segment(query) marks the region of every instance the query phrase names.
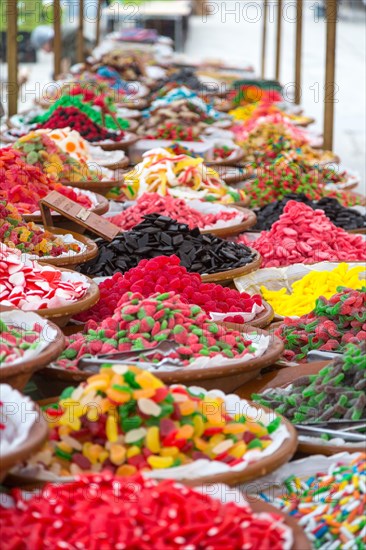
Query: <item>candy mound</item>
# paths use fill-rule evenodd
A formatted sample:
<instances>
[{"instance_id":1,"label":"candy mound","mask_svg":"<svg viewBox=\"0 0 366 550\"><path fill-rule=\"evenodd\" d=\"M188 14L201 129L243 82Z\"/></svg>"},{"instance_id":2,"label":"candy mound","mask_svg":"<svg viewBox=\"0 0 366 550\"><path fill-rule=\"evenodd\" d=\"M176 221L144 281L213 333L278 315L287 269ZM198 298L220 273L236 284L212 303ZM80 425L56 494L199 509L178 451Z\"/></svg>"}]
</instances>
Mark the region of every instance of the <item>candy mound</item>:
<instances>
[{"instance_id":1,"label":"candy mound","mask_svg":"<svg viewBox=\"0 0 366 550\"><path fill-rule=\"evenodd\" d=\"M162 470L188 465L197 460L221 462L230 468L234 466L244 466L245 461L260 460L262 455L273 443L277 433L283 427L280 416L269 417L263 410L249 407L243 408L234 416L228 412L224 398L199 388L193 389L181 385L168 387L151 373L129 365L106 365L101 368L99 373L77 387L64 390L58 403L45 409L51 430L48 441L40 452L31 457L29 464L35 465L42 463L46 469L59 476L75 475L84 472L97 472L107 469L119 476L130 476L139 471ZM244 455L255 449L256 453L249 458ZM173 470L172 477L177 477Z\"/></svg>"},{"instance_id":2,"label":"candy mound","mask_svg":"<svg viewBox=\"0 0 366 550\"><path fill-rule=\"evenodd\" d=\"M211 321L209 317L199 306L185 303L173 292L166 292L162 294L154 294L145 299L140 293L129 292L122 296L112 317L105 318L101 323L90 319L82 332L69 337L67 347L60 356L57 365L63 368L75 369L79 359L87 355L106 354L115 352L145 352L152 351L148 357L141 353L140 360L158 364L164 357L179 359L178 368L193 362L197 357L209 357L241 358L248 354L256 354L260 346L239 332L230 330ZM159 350L153 349L163 342L171 342L175 344L165 355Z\"/></svg>"},{"instance_id":3,"label":"candy mound","mask_svg":"<svg viewBox=\"0 0 366 550\"><path fill-rule=\"evenodd\" d=\"M51 266L42 266L35 261L30 260L22 261L21 252L15 249L11 249L0 243L0 300L3 305L18 308L27 311L60 307L76 301L83 297L89 288L89 284L85 278L78 274L63 272Z\"/></svg>"},{"instance_id":4,"label":"candy mound","mask_svg":"<svg viewBox=\"0 0 366 550\"><path fill-rule=\"evenodd\" d=\"M99 284L100 300L93 308L76 316L75 319L84 322L90 320L100 321L113 314L122 295L127 292L139 292L146 298L157 292L163 293L173 291L180 296L181 301L200 306L206 313L215 312L229 314L223 320L229 320L233 315L235 318L234 322L244 322L243 316L238 316L238 312L257 313L263 310L262 300L260 295L251 296L246 293L240 293L236 290L213 283L202 283L200 275L188 272L186 268L180 265L180 259L174 255L168 257L162 256L149 260L141 260L137 267L131 269L124 274L117 273L111 278L106 280Z\"/></svg>"},{"instance_id":5,"label":"candy mound","mask_svg":"<svg viewBox=\"0 0 366 550\"><path fill-rule=\"evenodd\" d=\"M33 131L36 135L41 134L45 134L54 141L57 146L63 151L78 161L82 161L86 162L92 160L92 157L90 153L90 145L76 130L72 130L68 127L61 129L41 129Z\"/></svg>"},{"instance_id":6,"label":"candy mound","mask_svg":"<svg viewBox=\"0 0 366 550\"><path fill-rule=\"evenodd\" d=\"M84 193L77 193L72 189L52 180L37 167L25 162L20 152L10 147L0 149L0 200L5 200L15 205L21 214L31 214L39 210L38 202L53 190L58 192L88 209L93 205L91 201Z\"/></svg>"},{"instance_id":7,"label":"candy mound","mask_svg":"<svg viewBox=\"0 0 366 550\"><path fill-rule=\"evenodd\" d=\"M20 359L30 350L36 350L40 345L41 336L43 328L42 326L36 323L29 328L19 327L8 325L0 319L0 367L11 364Z\"/></svg>"},{"instance_id":8,"label":"candy mound","mask_svg":"<svg viewBox=\"0 0 366 550\"><path fill-rule=\"evenodd\" d=\"M290 200L285 206L283 213L268 232L262 232L259 238L249 245L259 251L263 259L262 267L279 267L299 263L310 264L325 261L366 261L366 241L359 235L349 234L342 229L335 226L326 216L322 210L314 210L305 204ZM246 238L242 235L237 242L249 243Z\"/></svg>"},{"instance_id":9,"label":"candy mound","mask_svg":"<svg viewBox=\"0 0 366 550\"><path fill-rule=\"evenodd\" d=\"M215 214L205 214L191 207L182 199L177 199L168 195L162 196L157 193L144 193L136 202L135 204L122 212L110 218L111 222L117 225L122 229L127 230L131 229L141 222L145 215L156 213L176 220L181 223L186 223L191 230L196 227L203 228L214 225L219 221L227 221L237 217L237 212L223 210Z\"/></svg>"},{"instance_id":10,"label":"candy mound","mask_svg":"<svg viewBox=\"0 0 366 550\"><path fill-rule=\"evenodd\" d=\"M24 222L16 207L4 201L0 201L0 242L6 245L10 248L15 248L23 252L36 255L40 257L49 256L56 257L69 252L78 252L81 250L80 246L76 241L69 243L65 242L62 238L38 226L32 222Z\"/></svg>"},{"instance_id":11,"label":"candy mound","mask_svg":"<svg viewBox=\"0 0 366 550\"><path fill-rule=\"evenodd\" d=\"M285 388L268 389L264 393L252 396L255 401L282 414L294 423L311 422L321 422L338 419L360 420L366 412L366 397L364 391L366 387L366 341L360 347L350 344L346 347L344 355L336 358L332 364L323 368L318 374L302 376Z\"/></svg>"},{"instance_id":12,"label":"candy mound","mask_svg":"<svg viewBox=\"0 0 366 550\"><path fill-rule=\"evenodd\" d=\"M182 265L191 271L203 274L216 273L246 266L256 260L258 256L254 251L246 246L227 241L210 234L201 234L198 228L192 230L185 224L180 224L168 217L157 214L144 215L144 221L137 225L134 229L117 236L112 242L97 240L99 253L96 258L80 266L80 272L94 276L109 276L119 271L124 272L137 265L141 259L148 259L164 255L168 256L175 255L179 257Z\"/></svg>"},{"instance_id":13,"label":"candy mound","mask_svg":"<svg viewBox=\"0 0 366 550\"><path fill-rule=\"evenodd\" d=\"M97 172L90 170L86 162L82 160L77 161L67 153L64 152L59 148L54 140L44 133L32 132L22 137L12 145L14 148L20 151L25 162L36 166L54 181L69 182L76 183L82 181L90 181L95 182L100 181L101 177Z\"/></svg>"},{"instance_id":14,"label":"candy mound","mask_svg":"<svg viewBox=\"0 0 366 550\"><path fill-rule=\"evenodd\" d=\"M341 263L337 267L330 271L311 271L291 285L291 292L287 294L287 289L282 287L279 291L267 289L264 285L260 289L263 297L273 308L276 314L283 316L300 316L308 313L314 308L316 300L319 296L329 299L336 293L338 287L345 287L351 289L366 287L366 279L360 279L359 275L365 272L365 266L351 268L345 263Z\"/></svg>"},{"instance_id":15,"label":"candy mound","mask_svg":"<svg viewBox=\"0 0 366 550\"><path fill-rule=\"evenodd\" d=\"M108 548L132 550L137 547L149 548L158 550L171 549L182 550L195 547L207 548L240 550L246 545L248 549L261 550L268 548L275 550L289 550L292 543L292 531L285 525L282 517L274 513L253 513L248 503L224 502L170 480L159 482L137 475L127 480L114 478L111 474L86 476L70 484L55 485L47 484L40 494L30 499L24 500L19 492L15 494L15 506L9 509L1 508L0 528L4 537L13 548L19 547L30 550L36 547L41 548L44 542L55 549L65 541L73 548L96 550L97 546L89 545L93 541L99 546L101 540L108 543ZM49 518L49 522L40 524L36 518L40 516ZM64 515L56 513L61 508ZM110 509L113 501L113 515ZM55 530L55 524L61 528Z\"/></svg>"},{"instance_id":16,"label":"candy mound","mask_svg":"<svg viewBox=\"0 0 366 550\"><path fill-rule=\"evenodd\" d=\"M109 140L117 142L121 141L124 136L124 132L107 130L95 123L86 115L77 108L72 106L68 107L58 107L46 121L37 125L36 129L58 129L68 127L79 132L81 136L90 142L99 142Z\"/></svg>"},{"instance_id":17,"label":"candy mound","mask_svg":"<svg viewBox=\"0 0 366 550\"><path fill-rule=\"evenodd\" d=\"M315 308L310 313L295 320L287 318L274 333L284 341L285 345L284 357L289 360L305 360L308 351L315 349L326 351L342 352L348 343L358 343L366 339L365 325L366 321L366 286L358 290L337 288L338 293L333 295L329 300L322 297L316 300Z\"/></svg>"},{"instance_id":18,"label":"candy mound","mask_svg":"<svg viewBox=\"0 0 366 550\"><path fill-rule=\"evenodd\" d=\"M159 147L146 152L143 156L143 161L130 172L125 175L125 180L122 190L129 199L137 199L146 192L154 192L163 196L171 195L177 198L195 198L212 201L219 201L225 203L237 202L245 198L244 191L234 189L226 185L212 168L206 167L202 158L196 158L183 154L177 155Z\"/></svg>"}]
</instances>

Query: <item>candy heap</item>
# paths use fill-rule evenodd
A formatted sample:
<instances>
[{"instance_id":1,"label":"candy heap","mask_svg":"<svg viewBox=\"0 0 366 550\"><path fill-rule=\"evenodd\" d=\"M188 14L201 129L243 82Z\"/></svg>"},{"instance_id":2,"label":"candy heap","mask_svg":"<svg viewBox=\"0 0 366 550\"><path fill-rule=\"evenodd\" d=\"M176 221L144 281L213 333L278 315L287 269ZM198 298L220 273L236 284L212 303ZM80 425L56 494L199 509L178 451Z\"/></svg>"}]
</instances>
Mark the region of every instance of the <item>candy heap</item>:
<instances>
[{"instance_id":1,"label":"candy heap","mask_svg":"<svg viewBox=\"0 0 366 550\"><path fill-rule=\"evenodd\" d=\"M218 201L226 203L236 202L245 199L245 193L240 190L236 191L221 181L218 174L211 168L206 167L202 158L194 158L184 154L178 155L161 148L151 150L144 154L144 160L125 176L125 180L122 190L129 199L137 199L146 192L154 192L163 196L171 195L177 198L196 198L209 201Z\"/></svg>"},{"instance_id":2,"label":"candy heap","mask_svg":"<svg viewBox=\"0 0 366 550\"><path fill-rule=\"evenodd\" d=\"M365 272L365 268L362 266L351 268L346 263L342 263L331 271L310 271L302 278L294 282L291 286L291 293L287 293L286 287L276 291L272 291L263 286L261 288L261 293L264 299L271 304L276 314L283 316L300 316L308 313L314 308L317 298L321 296L327 299L331 298L337 291L337 287L345 287L351 289L366 287L366 279L360 279L360 274Z\"/></svg>"},{"instance_id":3,"label":"candy heap","mask_svg":"<svg viewBox=\"0 0 366 550\"><path fill-rule=\"evenodd\" d=\"M240 293L236 290L213 283L202 283L200 275L188 272L180 263L179 257L173 256L167 257L162 256L149 260L141 260L137 267L131 269L124 274L117 273L111 278L104 281L99 285L100 295L100 300L94 307L75 318L80 321L86 321L90 319L100 321L113 314L122 295L127 292L139 292L146 298L157 292L168 292L173 291L180 296L182 302L199 305L206 313L215 312L229 314L224 320L242 323L243 319L238 313L257 311L262 310L262 300L260 295L251 296L246 293Z\"/></svg>"},{"instance_id":4,"label":"candy heap","mask_svg":"<svg viewBox=\"0 0 366 550\"><path fill-rule=\"evenodd\" d=\"M276 388L267 390L261 394L252 396L255 401L278 412L296 424L304 422L322 422L339 419L357 420L366 416L366 397L365 393L366 383L366 342L360 347L350 344L346 348L344 355L334 360L334 363L321 369L318 374L302 376L285 388Z\"/></svg>"},{"instance_id":5,"label":"candy heap","mask_svg":"<svg viewBox=\"0 0 366 550\"><path fill-rule=\"evenodd\" d=\"M77 193L72 189L52 180L35 166L24 162L23 158L20 152L15 150L10 147L0 149L0 175L1 179L0 196L0 200L5 200L15 205L21 214L30 214L39 210L38 202L47 195L50 191L55 190L74 201L89 209L92 205L91 201L84 193Z\"/></svg>"},{"instance_id":6,"label":"candy heap","mask_svg":"<svg viewBox=\"0 0 366 550\"><path fill-rule=\"evenodd\" d=\"M107 469L119 476L130 476L139 471L160 470L188 464L199 459L222 462L230 467L244 463L246 453L253 449L259 450L258 461L262 452L273 443L274 434L281 425L280 417L276 416L265 424L244 413L233 416L226 410L224 399L216 395L209 395L199 389L195 392L184 386L167 387L151 373L126 365L105 365L100 371L78 387L65 389L57 404L46 409L51 431L48 444L29 461L33 464L42 463L47 469L60 476L74 475L84 471L96 472Z\"/></svg>"},{"instance_id":7,"label":"candy heap","mask_svg":"<svg viewBox=\"0 0 366 550\"><path fill-rule=\"evenodd\" d=\"M15 248L23 252L30 254L34 254L40 257L49 256L56 257L69 252L79 252L81 249L79 244L75 241L67 244L62 238L38 226L32 222L24 222L21 216L16 208L5 201L0 201L0 242L6 245L10 248Z\"/></svg>"},{"instance_id":8,"label":"candy heap","mask_svg":"<svg viewBox=\"0 0 366 550\"><path fill-rule=\"evenodd\" d=\"M285 206L290 200L294 200L298 202L302 202L314 209L319 209L324 211L326 215L334 225L348 231L358 229L362 229L366 228L366 217L354 209L343 207L336 198L325 197L316 202L314 202L303 193L289 193L279 200L267 204L256 210L257 222L253 229L258 231L266 230L270 230L272 226L280 217L283 212Z\"/></svg>"},{"instance_id":9,"label":"candy heap","mask_svg":"<svg viewBox=\"0 0 366 550\"><path fill-rule=\"evenodd\" d=\"M39 346L41 342L41 338L43 327L36 323L31 328L17 327L10 325L8 325L0 319L0 366L12 365L16 361L22 358L27 351L32 350L36 350Z\"/></svg>"},{"instance_id":10,"label":"candy heap","mask_svg":"<svg viewBox=\"0 0 366 550\"><path fill-rule=\"evenodd\" d=\"M322 261L364 261L366 257L366 241L359 235L350 234L334 225L321 210L314 210L305 204L291 200L287 203L281 216L268 232L262 232L259 239L249 244L260 253L263 259L262 267L279 267L299 263L310 264ZM237 242L249 243L244 234Z\"/></svg>"},{"instance_id":11,"label":"candy heap","mask_svg":"<svg viewBox=\"0 0 366 550\"><path fill-rule=\"evenodd\" d=\"M348 464L341 462L331 464L328 469L319 471L307 479L291 476L284 481L285 490L282 494L275 498L272 504L294 517L304 529L308 537L317 549L344 550L350 549L363 550L365 546L365 481L366 455L360 455Z\"/></svg>"},{"instance_id":12,"label":"candy heap","mask_svg":"<svg viewBox=\"0 0 366 550\"><path fill-rule=\"evenodd\" d=\"M76 130L72 130L68 127L66 128L54 130L50 129L35 130L35 134L45 134L54 141L58 148L78 161L82 161L86 162L92 160L92 156L90 152L90 145Z\"/></svg>"},{"instance_id":13,"label":"candy heap","mask_svg":"<svg viewBox=\"0 0 366 550\"><path fill-rule=\"evenodd\" d=\"M259 168L255 178L248 181L247 187L250 192L251 207L260 207L281 199L290 193L305 194L308 199L319 200L326 196L332 196L340 199L342 203L347 204L351 200L349 194L343 191L334 191L327 187L328 184L341 184L346 182L348 177L347 171L340 173L333 169L316 166L304 161L300 156L296 154L293 159L280 156L274 163Z\"/></svg>"},{"instance_id":14,"label":"candy heap","mask_svg":"<svg viewBox=\"0 0 366 550\"><path fill-rule=\"evenodd\" d=\"M97 257L81 266L81 272L94 276L109 276L119 271L124 272L138 264L140 260L154 258L163 255L169 256L174 255L179 257L182 265L190 271L206 274L230 270L248 265L256 260L257 256L255 252L246 246L223 240L210 234L200 234L198 227L192 230L185 224L181 224L167 217L155 213L144 217L144 221L138 225L132 230L119 235L111 242L104 241L100 239L96 241L100 252Z\"/></svg>"},{"instance_id":15,"label":"candy heap","mask_svg":"<svg viewBox=\"0 0 366 550\"><path fill-rule=\"evenodd\" d=\"M284 357L289 360L305 361L308 351L316 349L327 351L342 352L348 342L357 343L366 339L366 287L359 290L351 290L338 288L338 293L334 295L328 300L321 297L316 301L316 306L310 313L295 320L286 318L276 331L276 335L280 337L285 343Z\"/></svg>"},{"instance_id":16,"label":"candy heap","mask_svg":"<svg viewBox=\"0 0 366 550\"><path fill-rule=\"evenodd\" d=\"M59 486L48 485L35 497L24 500L19 492L14 494L15 506L9 509L1 508L0 528L10 547L28 550L42 547L44 543L51 548L60 548L64 541L72 548L82 548L97 549L93 542L101 548L100 541L106 542L106 534L108 531L108 548L132 550L137 547L142 548L186 550L190 548L229 548L233 550L241 550L244 546L250 550L290 550L292 534L278 513L254 514L247 504L227 503L172 481L157 482L138 475L128 480L117 479L108 474L95 476L85 477L72 483ZM47 517L49 521L42 524L42 530L35 530L35 517ZM109 503L113 503L113 516ZM62 508L63 516L58 513Z\"/></svg>"},{"instance_id":17,"label":"candy heap","mask_svg":"<svg viewBox=\"0 0 366 550\"><path fill-rule=\"evenodd\" d=\"M175 198L168 195L162 196L157 193L146 193L137 200L135 204L122 212L110 218L111 222L117 225L122 229L127 230L131 229L142 221L145 215L156 213L176 220L180 223L186 223L190 229L197 227L202 229L208 226L213 226L220 221L227 221L233 219L238 215L238 211L224 209L219 212L212 214L205 214L193 208L182 199ZM243 214L242 221L246 218Z\"/></svg>"},{"instance_id":18,"label":"candy heap","mask_svg":"<svg viewBox=\"0 0 366 550\"><path fill-rule=\"evenodd\" d=\"M92 320L88 322L83 333L77 333L69 338L68 345L58 360L59 367L75 369L78 360L86 355L107 354L115 352L153 351L158 344L168 341L176 344L167 356L172 359L179 359L180 364L187 365L198 357L210 357L223 356L230 359L256 352L256 345L239 332L230 330L211 321L208 315L198 306L185 303L173 292L152 295L146 299L139 293L130 293L123 295L112 317L108 317L100 323ZM147 360L158 363L164 356L157 350ZM141 360L146 360L145 356L141 355Z\"/></svg>"},{"instance_id":19,"label":"candy heap","mask_svg":"<svg viewBox=\"0 0 366 550\"><path fill-rule=\"evenodd\" d=\"M56 181L76 183L82 181L101 181L101 175L94 171L90 170L86 162L82 160L77 161L67 153L65 153L57 146L55 141L43 133L31 132L18 140L13 147L21 152L24 161L28 164L36 166L52 180Z\"/></svg>"},{"instance_id":20,"label":"candy heap","mask_svg":"<svg viewBox=\"0 0 366 550\"><path fill-rule=\"evenodd\" d=\"M117 131L107 130L94 122L85 114L75 107L69 106L71 107L58 107L46 121L38 124L36 128L39 129L57 129L70 127L72 129L78 131L83 138L90 142L99 142L109 140L117 142L121 141L124 136L124 131Z\"/></svg>"},{"instance_id":21,"label":"candy heap","mask_svg":"<svg viewBox=\"0 0 366 550\"><path fill-rule=\"evenodd\" d=\"M19 308L25 311L31 311L49 308L55 308L75 302L85 295L89 286L85 278L80 275L76 278L51 266L42 266L35 261L27 260L24 263L21 259L21 252L0 243L0 299L2 305Z\"/></svg>"}]
</instances>

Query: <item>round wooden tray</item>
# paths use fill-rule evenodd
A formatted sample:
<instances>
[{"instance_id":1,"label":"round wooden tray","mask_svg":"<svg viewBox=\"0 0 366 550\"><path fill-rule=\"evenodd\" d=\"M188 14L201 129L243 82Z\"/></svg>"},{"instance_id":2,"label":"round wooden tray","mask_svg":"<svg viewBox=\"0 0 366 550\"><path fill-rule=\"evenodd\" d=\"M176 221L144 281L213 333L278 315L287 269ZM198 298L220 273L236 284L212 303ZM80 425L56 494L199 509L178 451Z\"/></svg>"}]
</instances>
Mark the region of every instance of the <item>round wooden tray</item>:
<instances>
[{"instance_id":1,"label":"round wooden tray","mask_svg":"<svg viewBox=\"0 0 366 550\"><path fill-rule=\"evenodd\" d=\"M227 472L221 474L198 477L194 479L179 479L179 482L192 487L204 484L223 483L232 487L237 485L257 479L277 469L284 464L290 461L296 451L297 445L297 435L296 431L290 422L280 415L277 415L285 425L290 435L274 453L248 465L243 471ZM10 474L9 481L11 486L39 488L45 485L46 481L29 476L24 476L16 474ZM59 397L39 401L39 406L45 406L57 402ZM66 478L58 477L56 483L65 483L69 481L70 477ZM261 406L262 410L269 412L269 409ZM253 403L254 406L259 407Z\"/></svg>"},{"instance_id":2,"label":"round wooden tray","mask_svg":"<svg viewBox=\"0 0 366 550\"><path fill-rule=\"evenodd\" d=\"M215 166L236 166L238 162L242 160L244 157L244 151L239 147L237 147L234 152L231 159L225 158L227 159L217 160L206 160L205 163L206 165L211 166L215 169Z\"/></svg>"},{"instance_id":3,"label":"round wooden tray","mask_svg":"<svg viewBox=\"0 0 366 550\"><path fill-rule=\"evenodd\" d=\"M229 283L236 278L250 273L259 269L261 265L262 259L258 252L252 249L251 250L256 253L256 259L252 262L244 266L238 268L225 271L219 272L212 274L205 274L201 275L202 282L206 283L211 282L220 283Z\"/></svg>"},{"instance_id":4,"label":"round wooden tray","mask_svg":"<svg viewBox=\"0 0 366 550\"><path fill-rule=\"evenodd\" d=\"M107 151L120 150L126 150L140 139L136 134L129 132L125 132L125 136L123 140L118 142L97 142L96 145L98 145L103 149Z\"/></svg>"},{"instance_id":5,"label":"round wooden tray","mask_svg":"<svg viewBox=\"0 0 366 550\"><path fill-rule=\"evenodd\" d=\"M240 166L229 166L228 164L222 165L217 165L216 163L211 165L212 168L216 170L219 174L220 178L228 185L234 185L239 183L249 178L251 176L245 173L245 168Z\"/></svg>"},{"instance_id":6,"label":"round wooden tray","mask_svg":"<svg viewBox=\"0 0 366 550\"><path fill-rule=\"evenodd\" d=\"M123 184L123 178L119 178L118 180L104 180L96 182L92 181L79 181L74 183L72 182L60 182L64 185L68 185L68 186L90 191L100 195L104 197L110 192L110 190L116 187L121 187Z\"/></svg>"},{"instance_id":7,"label":"round wooden tray","mask_svg":"<svg viewBox=\"0 0 366 550\"><path fill-rule=\"evenodd\" d=\"M80 234L55 227L50 227L46 229L57 235L63 235L70 234L78 241L86 246L86 250L83 252L63 257L54 257L48 256L44 258L40 257L37 259L38 263L44 264L48 264L59 267L76 266L86 262L94 258L98 253L98 247L94 241Z\"/></svg>"},{"instance_id":8,"label":"round wooden tray","mask_svg":"<svg viewBox=\"0 0 366 550\"><path fill-rule=\"evenodd\" d=\"M234 205L232 207L237 209L248 217L240 223L236 223L232 225L228 225L224 227L213 229L202 229L199 231L203 234L208 233L213 234L219 237L224 238L231 236L237 235L253 227L256 223L256 216L254 212L248 209Z\"/></svg>"},{"instance_id":9,"label":"round wooden tray","mask_svg":"<svg viewBox=\"0 0 366 550\"><path fill-rule=\"evenodd\" d=\"M269 326L272 321L274 317L274 310L270 304L263 300L263 304L265 309L258 314L254 319L247 323L242 324L236 323L227 322L223 321L222 324L228 328L241 332L245 331L245 326L249 325L252 327L261 328L265 328ZM234 311L233 313L228 313L228 315L237 315Z\"/></svg>"},{"instance_id":10,"label":"round wooden tray","mask_svg":"<svg viewBox=\"0 0 366 550\"><path fill-rule=\"evenodd\" d=\"M2 453L0 463L0 483L6 476L7 472L19 462L21 462L40 449L47 437L48 433L48 426L46 421L40 411L38 406L36 404L37 418L30 430L27 439L14 450L7 454Z\"/></svg>"},{"instance_id":11,"label":"round wooden tray","mask_svg":"<svg viewBox=\"0 0 366 550\"><path fill-rule=\"evenodd\" d=\"M14 365L5 365L0 368L0 383L8 384L19 391L23 390L33 373L47 366L58 357L64 348L65 339L61 329L49 320L49 326L57 332L56 337L42 352L32 359L23 361Z\"/></svg>"},{"instance_id":12,"label":"round wooden tray","mask_svg":"<svg viewBox=\"0 0 366 550\"><path fill-rule=\"evenodd\" d=\"M268 332L246 325L245 332L250 333L254 332L271 338L270 344L264 355L247 362L243 362L240 358L229 366L216 366L204 368L189 368L183 367L178 370L169 372L157 371L153 373L166 384L175 384L198 385L203 387L208 390L213 389L220 389L227 393L233 392L240 386L258 375L262 369L274 364L279 358L283 352L284 346L281 340ZM74 371L48 366L42 372L39 378L42 378L39 385L41 390L49 393L51 386L53 393L61 393L64 388L72 385L76 385L85 380L94 373L78 370Z\"/></svg>"},{"instance_id":13,"label":"round wooden tray","mask_svg":"<svg viewBox=\"0 0 366 550\"><path fill-rule=\"evenodd\" d=\"M90 285L84 297L73 303L57 308L53 308L43 309L35 311L39 316L52 320L57 325L62 328L66 325L73 315L84 311L91 308L99 299L100 294L98 285L90 278L84 275ZM57 268L63 272L72 272L72 270L64 268Z\"/></svg>"},{"instance_id":14,"label":"round wooden tray","mask_svg":"<svg viewBox=\"0 0 366 550\"><path fill-rule=\"evenodd\" d=\"M119 170L127 168L130 164L130 160L128 156L126 154L125 157L120 161L114 163L106 164L100 164L102 167L112 171Z\"/></svg>"}]
</instances>

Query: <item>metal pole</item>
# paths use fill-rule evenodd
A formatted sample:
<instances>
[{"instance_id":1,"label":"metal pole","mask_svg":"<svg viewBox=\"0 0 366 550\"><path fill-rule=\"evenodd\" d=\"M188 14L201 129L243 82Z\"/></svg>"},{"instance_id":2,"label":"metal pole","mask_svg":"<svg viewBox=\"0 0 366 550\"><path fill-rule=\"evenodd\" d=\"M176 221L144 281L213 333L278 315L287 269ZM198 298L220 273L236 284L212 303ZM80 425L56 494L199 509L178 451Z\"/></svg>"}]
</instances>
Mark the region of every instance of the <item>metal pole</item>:
<instances>
[{"instance_id":1,"label":"metal pole","mask_svg":"<svg viewBox=\"0 0 366 550\"><path fill-rule=\"evenodd\" d=\"M100 27L102 11L102 1L100 0L98 0L97 11L96 30L96 37L95 41L96 47L99 43L100 39Z\"/></svg>"},{"instance_id":2,"label":"metal pole","mask_svg":"<svg viewBox=\"0 0 366 550\"><path fill-rule=\"evenodd\" d=\"M8 117L9 117L17 113L18 103L18 68L17 45L17 18L18 16L17 3L12 0L7 0L7 55L8 77Z\"/></svg>"},{"instance_id":3,"label":"metal pole","mask_svg":"<svg viewBox=\"0 0 366 550\"><path fill-rule=\"evenodd\" d=\"M334 114L335 84L335 65L336 43L337 6L337 0L327 0L326 8L327 22L326 53L325 82L325 93L324 102L325 106L324 111L324 148L327 150L332 150L333 146Z\"/></svg>"},{"instance_id":4,"label":"metal pole","mask_svg":"<svg viewBox=\"0 0 366 550\"><path fill-rule=\"evenodd\" d=\"M297 0L296 21L296 41L295 64L295 104L300 104L301 100L301 85L302 53L302 40L303 6L303 0Z\"/></svg>"},{"instance_id":5,"label":"metal pole","mask_svg":"<svg viewBox=\"0 0 366 550\"><path fill-rule=\"evenodd\" d=\"M275 76L276 80L279 80L280 76L280 71L281 49L281 43L282 35L281 37L282 27L282 16L283 0L278 0L277 15L277 21L276 44L276 65Z\"/></svg>"},{"instance_id":6,"label":"metal pole","mask_svg":"<svg viewBox=\"0 0 366 550\"><path fill-rule=\"evenodd\" d=\"M54 22L54 73L56 79L61 73L61 17L60 0L54 0L53 4Z\"/></svg>"},{"instance_id":7,"label":"metal pole","mask_svg":"<svg viewBox=\"0 0 366 550\"><path fill-rule=\"evenodd\" d=\"M77 61L80 63L84 62L84 28L83 30L84 24L84 0L79 0L79 19L78 23L77 56Z\"/></svg>"},{"instance_id":8,"label":"metal pole","mask_svg":"<svg viewBox=\"0 0 366 550\"><path fill-rule=\"evenodd\" d=\"M266 58L266 52L267 30L267 24L268 4L268 0L263 0L264 3L263 8L263 23L262 44L262 48L261 69L261 76L263 80L265 78Z\"/></svg>"}]
</instances>

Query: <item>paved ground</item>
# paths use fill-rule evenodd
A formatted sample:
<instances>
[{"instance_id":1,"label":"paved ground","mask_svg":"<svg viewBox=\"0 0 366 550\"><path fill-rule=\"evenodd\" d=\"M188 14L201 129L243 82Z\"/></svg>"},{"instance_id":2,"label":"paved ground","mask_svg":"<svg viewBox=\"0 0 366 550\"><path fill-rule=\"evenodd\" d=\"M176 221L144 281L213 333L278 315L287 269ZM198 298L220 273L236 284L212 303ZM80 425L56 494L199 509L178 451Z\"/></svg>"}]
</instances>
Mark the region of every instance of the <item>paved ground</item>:
<instances>
[{"instance_id":1,"label":"paved ground","mask_svg":"<svg viewBox=\"0 0 366 550\"><path fill-rule=\"evenodd\" d=\"M334 149L340 156L344 165L359 172L362 177L362 191L366 180L365 163L366 108L365 100L366 84L365 55L366 48L365 11L361 10L352 11L345 5L341 10L338 25L337 60L336 79L338 87L335 109L335 138ZM216 14L204 19L200 16L192 16L186 50L188 54L201 57L220 57L229 61L240 62L248 61L258 72L260 68L260 52L262 20L259 0L231 1L214 0L210 3ZM321 132L324 106L325 25L324 20L316 17L314 8L318 0L304 0L304 31L302 104L307 114L315 117L317 121L315 127ZM295 0L284 0L281 81L290 87L294 79ZM30 105L41 87L49 83L52 70L52 55L40 53L38 64L25 65L31 76L21 98L20 109L25 109ZM266 77L274 77L276 14L273 0L269 0L267 63ZM6 80L4 65L0 65L2 80Z\"/></svg>"}]
</instances>

